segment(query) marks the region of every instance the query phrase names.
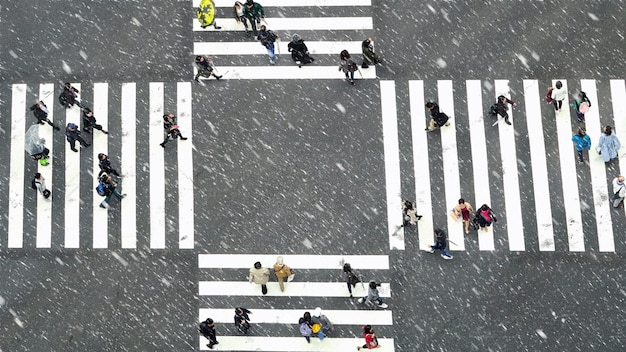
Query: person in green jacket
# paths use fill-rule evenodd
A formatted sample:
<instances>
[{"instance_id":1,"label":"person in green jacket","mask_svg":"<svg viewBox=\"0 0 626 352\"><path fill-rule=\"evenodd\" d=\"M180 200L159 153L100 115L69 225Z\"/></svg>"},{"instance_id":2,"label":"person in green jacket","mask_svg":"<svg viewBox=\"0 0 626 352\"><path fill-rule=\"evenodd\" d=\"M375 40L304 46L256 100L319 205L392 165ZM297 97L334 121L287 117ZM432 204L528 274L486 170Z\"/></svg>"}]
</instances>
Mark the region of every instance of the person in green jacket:
<instances>
[{"instance_id":1,"label":"person in green jacket","mask_svg":"<svg viewBox=\"0 0 626 352\"><path fill-rule=\"evenodd\" d=\"M577 118L579 122L584 122L585 114L589 109L591 107L591 103L585 92L581 91L582 92L579 92L577 97L573 105L573 109L574 108L577 115Z\"/></svg>"},{"instance_id":2,"label":"person in green jacket","mask_svg":"<svg viewBox=\"0 0 626 352\"><path fill-rule=\"evenodd\" d=\"M575 144L578 156L578 160L580 163L584 162L583 155L583 150L589 150L591 146L591 142L590 137L586 134L586 130L584 127L580 127L577 132L572 138L572 140Z\"/></svg>"},{"instance_id":3,"label":"person in green jacket","mask_svg":"<svg viewBox=\"0 0 626 352\"><path fill-rule=\"evenodd\" d=\"M252 0L247 0L246 5L244 9L244 16L250 21L255 37L257 34L257 24L260 24L261 20L264 20L265 16L264 10L262 6L258 3L257 3Z\"/></svg>"}]
</instances>

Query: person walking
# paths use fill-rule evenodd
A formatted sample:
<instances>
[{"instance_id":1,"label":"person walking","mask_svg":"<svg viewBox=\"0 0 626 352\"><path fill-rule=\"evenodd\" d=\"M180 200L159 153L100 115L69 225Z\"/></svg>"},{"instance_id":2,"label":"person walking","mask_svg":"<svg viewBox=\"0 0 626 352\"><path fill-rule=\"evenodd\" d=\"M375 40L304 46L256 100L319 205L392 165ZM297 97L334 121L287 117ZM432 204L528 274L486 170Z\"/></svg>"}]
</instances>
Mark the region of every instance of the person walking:
<instances>
[{"instance_id":1,"label":"person walking","mask_svg":"<svg viewBox=\"0 0 626 352\"><path fill-rule=\"evenodd\" d=\"M289 278L292 274L290 268L286 265L284 264L284 260L282 256L278 256L274 265L273 268L278 281L281 292L284 292L284 281L289 279Z\"/></svg>"},{"instance_id":2,"label":"person walking","mask_svg":"<svg viewBox=\"0 0 626 352\"><path fill-rule=\"evenodd\" d=\"M517 107L517 103L514 102L508 98L502 95L501 95L497 98L497 102L495 108L496 114L504 118L505 122L509 125L511 125L511 122L509 120L509 116L507 110L508 112L509 107L508 105L510 104Z\"/></svg>"},{"instance_id":3,"label":"person walking","mask_svg":"<svg viewBox=\"0 0 626 352\"><path fill-rule=\"evenodd\" d=\"M370 38L366 38L362 43L362 49L363 59L362 68L365 69L369 67L369 65L374 65L379 64L383 62L381 57L374 52L374 41Z\"/></svg>"},{"instance_id":4,"label":"person walking","mask_svg":"<svg viewBox=\"0 0 626 352\"><path fill-rule=\"evenodd\" d=\"M565 88L563 88L563 85L561 81L557 81L555 85L555 87L550 87L550 89L552 89L551 97L553 105L554 105L555 111L559 111L562 107L562 103L563 101L567 96L567 92Z\"/></svg>"},{"instance_id":5,"label":"person walking","mask_svg":"<svg viewBox=\"0 0 626 352\"><path fill-rule=\"evenodd\" d=\"M274 51L275 49L275 42L279 37L272 31L267 29L265 25L262 25L258 33L257 38L260 42L267 50L268 55L270 60L270 64L273 65L275 64L276 56Z\"/></svg>"},{"instance_id":6,"label":"person walking","mask_svg":"<svg viewBox=\"0 0 626 352\"><path fill-rule=\"evenodd\" d=\"M585 120L585 114L589 109L591 107L591 103L585 92L581 91L578 94L576 99L573 105L573 109L574 108L579 122L584 122Z\"/></svg>"},{"instance_id":7,"label":"person walking","mask_svg":"<svg viewBox=\"0 0 626 352\"><path fill-rule=\"evenodd\" d=\"M332 323L328 317L322 313L322 309L320 307L316 307L314 312L312 316L312 324L313 322L312 331L313 333L317 333L320 340L322 340L327 337L326 333L334 331L334 327ZM316 327L316 323L318 326L320 327Z\"/></svg>"},{"instance_id":8,"label":"person walking","mask_svg":"<svg viewBox=\"0 0 626 352\"><path fill-rule=\"evenodd\" d=\"M120 175L116 169L112 168L110 161L107 155L103 153L99 153L98 156L100 171L97 177L101 177L103 173L111 174L117 176L115 177L120 177Z\"/></svg>"},{"instance_id":9,"label":"person walking","mask_svg":"<svg viewBox=\"0 0 626 352\"><path fill-rule=\"evenodd\" d=\"M176 118L174 114L171 113L163 115L164 126L164 130L166 134L164 141L160 145L165 149L165 144L172 140L179 138L182 140L187 140L187 138L182 136L182 135L177 124Z\"/></svg>"},{"instance_id":10,"label":"person walking","mask_svg":"<svg viewBox=\"0 0 626 352\"><path fill-rule=\"evenodd\" d=\"M38 124L44 125L43 124L47 123L51 126L56 130L60 130L60 127L56 125L50 120L48 118L48 114L49 112L47 107L44 103L43 101L38 101L40 102L36 103L30 107L30 110L33 111L34 116L38 119Z\"/></svg>"},{"instance_id":11,"label":"person walking","mask_svg":"<svg viewBox=\"0 0 626 352\"><path fill-rule=\"evenodd\" d=\"M65 83L64 88L62 92L59 97L59 101L64 108L70 108L76 105L83 109L84 107L78 98L79 90L74 87L69 83Z\"/></svg>"},{"instance_id":12,"label":"person walking","mask_svg":"<svg viewBox=\"0 0 626 352\"><path fill-rule=\"evenodd\" d=\"M118 184L114 181L110 175L103 173L99 180L100 186L102 184L103 194L99 193L101 196L105 196L105 199L98 205L102 208L108 208L110 201L113 195L120 201L128 195L124 194L121 194L117 189Z\"/></svg>"},{"instance_id":13,"label":"person walking","mask_svg":"<svg viewBox=\"0 0 626 352\"><path fill-rule=\"evenodd\" d=\"M208 317L207 319L199 324L199 332L210 342L206 345L209 349L213 349L213 346L219 344L216 338L216 332L214 320Z\"/></svg>"},{"instance_id":14,"label":"person walking","mask_svg":"<svg viewBox=\"0 0 626 352\"><path fill-rule=\"evenodd\" d=\"M381 347L378 343L377 337L376 336L374 330L371 325L366 325L364 326L363 327L363 335L365 340L365 344L361 346L357 346L357 350L366 349L373 349Z\"/></svg>"},{"instance_id":15,"label":"person walking","mask_svg":"<svg viewBox=\"0 0 626 352\"><path fill-rule=\"evenodd\" d=\"M305 312L303 317L300 317L298 322L299 326L299 330L302 336L306 339L307 343L308 343L312 342L310 338L312 334L312 321L311 316L309 312Z\"/></svg>"},{"instance_id":16,"label":"person walking","mask_svg":"<svg viewBox=\"0 0 626 352\"><path fill-rule=\"evenodd\" d=\"M31 185L33 189L37 190L43 197L47 199L51 196L51 191L47 189L46 185L45 184L45 179L41 173L36 173L33 178L32 183Z\"/></svg>"},{"instance_id":17,"label":"person walking","mask_svg":"<svg viewBox=\"0 0 626 352\"><path fill-rule=\"evenodd\" d=\"M355 287L357 283L362 282L358 275L354 272L349 263L344 263L343 268L344 279L345 279L349 293L351 298L353 297L352 290Z\"/></svg>"},{"instance_id":18,"label":"person walking","mask_svg":"<svg viewBox=\"0 0 626 352\"><path fill-rule=\"evenodd\" d=\"M109 133L103 129L102 125L98 124L97 123L96 119L91 109L87 107L83 109L83 130L87 133L92 133L94 128L101 131L102 133L107 134Z\"/></svg>"},{"instance_id":19,"label":"person walking","mask_svg":"<svg viewBox=\"0 0 626 352\"><path fill-rule=\"evenodd\" d=\"M416 225L418 220L419 220L424 216L420 215L417 215L417 213L413 202L407 200L403 200L402 202L403 224L400 226L402 227L410 225Z\"/></svg>"},{"instance_id":20,"label":"person walking","mask_svg":"<svg viewBox=\"0 0 626 352\"><path fill-rule=\"evenodd\" d=\"M582 164L584 161L583 154L583 150L589 150L591 146L591 142L590 137L586 134L586 130L584 127L580 127L575 135L573 135L572 140L575 144L575 147L577 151L578 161Z\"/></svg>"},{"instance_id":21,"label":"person walking","mask_svg":"<svg viewBox=\"0 0 626 352\"><path fill-rule=\"evenodd\" d=\"M437 103L430 101L425 104L425 106L431 115L431 119L429 125L425 130L429 132L441 127L450 125L449 118L445 113L441 112Z\"/></svg>"},{"instance_id":22,"label":"person walking","mask_svg":"<svg viewBox=\"0 0 626 352\"><path fill-rule=\"evenodd\" d=\"M611 126L607 125L603 129L600 139L596 148L598 153L601 154L605 164L613 159L618 157L618 151L621 147L621 144L618 138L613 131Z\"/></svg>"},{"instance_id":23,"label":"person walking","mask_svg":"<svg viewBox=\"0 0 626 352\"><path fill-rule=\"evenodd\" d=\"M339 71L343 71L345 75L345 80L350 83L354 85L354 72L358 70L358 66L356 64L352 59L351 56L347 50L342 50L340 53Z\"/></svg>"},{"instance_id":24,"label":"person walking","mask_svg":"<svg viewBox=\"0 0 626 352\"><path fill-rule=\"evenodd\" d=\"M197 82L199 82L199 77L202 76L208 78L212 76L219 80L223 76L217 74L216 70L211 57L206 57L201 55L197 55L195 59L195 63L197 68L197 73L194 79Z\"/></svg>"},{"instance_id":25,"label":"person walking","mask_svg":"<svg viewBox=\"0 0 626 352\"><path fill-rule=\"evenodd\" d=\"M267 284L269 280L269 268L263 268L260 262L254 263L254 267L249 270L249 276L248 278L250 283L261 284L261 290L263 295L267 295Z\"/></svg>"},{"instance_id":26,"label":"person walking","mask_svg":"<svg viewBox=\"0 0 626 352\"><path fill-rule=\"evenodd\" d=\"M235 325L240 332L244 334L247 334L251 326L250 321L249 314L253 313L249 310L245 308L241 307L237 307L236 309L235 307L235 315L234 317Z\"/></svg>"},{"instance_id":27,"label":"person walking","mask_svg":"<svg viewBox=\"0 0 626 352\"><path fill-rule=\"evenodd\" d=\"M376 304L380 308L387 308L388 306L382 299L379 294L378 288L382 285L372 280L368 285L368 294L366 297L362 297L358 299L358 303L365 303L369 305Z\"/></svg>"},{"instance_id":28,"label":"person walking","mask_svg":"<svg viewBox=\"0 0 626 352\"><path fill-rule=\"evenodd\" d=\"M310 57L308 49L302 38L299 34L295 34L292 37L292 41L288 45L288 51L291 52L292 59L301 69L302 65L312 63L314 60L314 58Z\"/></svg>"},{"instance_id":29,"label":"person walking","mask_svg":"<svg viewBox=\"0 0 626 352\"><path fill-rule=\"evenodd\" d=\"M246 36L250 36L250 33L247 22L247 19L244 12L245 12L245 8L244 4L239 1L235 1L235 4L234 4L232 13L237 23L243 23L246 35Z\"/></svg>"},{"instance_id":30,"label":"person walking","mask_svg":"<svg viewBox=\"0 0 626 352\"><path fill-rule=\"evenodd\" d=\"M458 202L453 209L452 213L455 220L462 219L465 226L465 233L469 235L470 216L474 215L475 212L470 203L465 201L463 198L460 198Z\"/></svg>"},{"instance_id":31,"label":"person walking","mask_svg":"<svg viewBox=\"0 0 626 352\"><path fill-rule=\"evenodd\" d=\"M66 132L65 132L67 140L70 144L71 150L75 152L79 152L78 151L75 147L76 140L80 143L81 147L88 147L91 145L85 141L80 135L79 127L76 124L69 122L66 127Z\"/></svg>"},{"instance_id":32,"label":"person walking","mask_svg":"<svg viewBox=\"0 0 626 352\"><path fill-rule=\"evenodd\" d=\"M440 250L441 254L441 257L447 260L453 259L453 256L446 250L447 246L447 236L442 229L435 229L434 234L435 232L435 244L430 247L432 248L426 252L433 253L437 250Z\"/></svg>"},{"instance_id":33,"label":"person walking","mask_svg":"<svg viewBox=\"0 0 626 352\"><path fill-rule=\"evenodd\" d=\"M615 208L619 208L621 207L623 202L626 195L626 189L624 181L625 180L624 176L619 176L615 178L614 178L612 182L613 188L613 207Z\"/></svg>"},{"instance_id":34,"label":"person walking","mask_svg":"<svg viewBox=\"0 0 626 352\"><path fill-rule=\"evenodd\" d=\"M479 209L476 215L476 218L480 228L487 233L489 227L493 223L497 223L497 219L491 208L487 204L483 204Z\"/></svg>"},{"instance_id":35,"label":"person walking","mask_svg":"<svg viewBox=\"0 0 626 352\"><path fill-rule=\"evenodd\" d=\"M264 9L260 4L255 2L252 0L247 0L246 5L244 9L244 15L250 22L254 34L256 37L258 33L257 30L257 24L260 24L262 19L264 21L265 16Z\"/></svg>"}]
</instances>

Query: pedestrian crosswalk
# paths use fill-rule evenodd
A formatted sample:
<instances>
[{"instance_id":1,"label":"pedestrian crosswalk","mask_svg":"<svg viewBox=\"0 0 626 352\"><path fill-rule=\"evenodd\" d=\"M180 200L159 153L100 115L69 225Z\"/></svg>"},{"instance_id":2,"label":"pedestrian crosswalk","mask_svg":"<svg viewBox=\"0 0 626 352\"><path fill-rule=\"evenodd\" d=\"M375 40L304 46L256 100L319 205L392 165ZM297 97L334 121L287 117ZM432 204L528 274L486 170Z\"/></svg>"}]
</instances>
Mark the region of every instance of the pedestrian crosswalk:
<instances>
[{"instance_id":1,"label":"pedestrian crosswalk","mask_svg":"<svg viewBox=\"0 0 626 352\"><path fill-rule=\"evenodd\" d=\"M366 285L357 284L353 291L354 298L350 298L343 276L342 269L344 263L349 263L356 272L364 276L364 280L385 278L389 267L389 257L384 255L283 255L285 264L289 266L295 274L294 280L285 284L285 291L281 292L275 277L271 273L267 296L262 296L259 285L247 283L248 269L259 260L263 266L271 269L278 255L256 254L200 254L197 259L200 272L199 290L200 302L198 322L210 318L216 322L218 350L237 351L343 351L354 350L365 343L361 333L362 326L369 324L376 327L381 351L394 351L394 338L385 335L385 327L393 326L393 303L386 309L375 309L356 302L356 297L367 296ZM310 344L299 334L297 321L307 311L312 312L319 305L324 313L336 328L322 341L313 337ZM240 333L234 328L234 308L242 306L252 311L250 321L253 326L247 336ZM228 269L237 271L232 281L214 280L215 273ZM392 300L392 286L384 281L379 290L385 301ZM199 349L206 350L208 341L203 337L199 337ZM336 273L331 281L318 281L319 274L328 280L327 272ZM210 303L203 303L203 297L211 297ZM288 303L280 297L289 297ZM212 280L204 282L204 277Z\"/></svg>"},{"instance_id":2,"label":"pedestrian crosswalk","mask_svg":"<svg viewBox=\"0 0 626 352\"><path fill-rule=\"evenodd\" d=\"M612 125L621 141L626 139L625 107L617 103L625 97L624 80L616 79L610 81L612 106L599 104L598 82L584 79L577 82L568 82L578 88L568 90L572 96L578 90L585 91L593 103L582 125L570 113L568 98L563 103L563 109L555 113L551 105L542 106L545 89L556 82L496 80L492 83L475 80L456 82L441 80L436 82L436 98L442 111L450 115L451 125L431 134L424 132L427 119L424 107L426 99L424 81L408 81L409 90L413 161L414 165L415 197L419 213L425 217L417 224L419 249L428 249L432 243L434 227L447 229L452 251L464 251L471 235L465 235L462 223L447 215L461 197L477 205L498 203L499 221L486 231L480 230L476 239L479 250L498 250L508 243L507 250L517 252L530 250L579 252L584 251L616 252L616 235L625 222L623 209L613 209L609 201L613 196L611 181L625 170L626 161L621 155L615 167L607 166L592 146L585 163L577 163L571 138L580 126L585 126L593 144L599 140L602 125ZM398 137L396 99L406 99L395 94L396 81L381 81L381 103L385 156L389 241L391 249L404 249L407 234L412 234L411 230L399 231L402 221L400 206L401 197ZM499 95L507 96L518 104L508 110L512 126L488 116L488 108ZM468 182L460 177L460 171L468 175L459 162L459 152L471 156L472 181ZM464 151L455 132L467 130L471 153ZM430 164L439 159L442 163L441 177L433 177ZM457 107L453 93L465 96L467 106ZM591 203L582 201L578 189L589 189ZM434 205L435 196L444 196L443 207ZM519 175L531 169L531 180L522 180ZM587 171L591 177L586 182L576 176ZM482 86L491 86L486 101ZM556 248L557 237L568 248ZM514 93L510 87L513 83L522 90ZM554 208L564 209L564 214L555 215ZM520 158L519 153L528 153L530 160ZM523 188L522 183L532 182L531 188ZM444 191L432 190L434 184ZM567 89L567 80L559 79ZM528 131L522 136L517 129ZM433 206L438 208L439 213L433 213ZM565 233L566 239L559 238Z\"/></svg>"},{"instance_id":3,"label":"pedestrian crosswalk","mask_svg":"<svg viewBox=\"0 0 626 352\"><path fill-rule=\"evenodd\" d=\"M360 64L361 56L361 42L373 33L373 20L371 16L340 16L345 8L355 9L352 13L367 13L371 7L371 0L320 0L301 2L282 0L265 1L259 2L265 9L266 19L261 23L278 34L276 53L284 58L271 67L267 64L265 48L252 36L244 36L244 25L236 21L232 14L234 1L215 1L216 15L215 22L220 26L219 30L212 25L203 29L195 17L189 16L195 35L193 46L193 54L214 56L218 73L223 75L223 79L343 79L343 74L338 71L338 55L344 49L351 53L355 62ZM316 59L314 63L298 68L293 62L287 47L292 35L297 33L302 35L312 57ZM355 78L368 79L376 79L376 67L372 65L365 69L361 68ZM239 62L242 57L248 58L249 65L230 64L229 62ZM299 17L285 16L284 10L299 14ZM242 32L240 37L232 37L231 32ZM193 0L193 6L197 7L201 1ZM193 75L198 73L194 67Z\"/></svg>"}]
</instances>

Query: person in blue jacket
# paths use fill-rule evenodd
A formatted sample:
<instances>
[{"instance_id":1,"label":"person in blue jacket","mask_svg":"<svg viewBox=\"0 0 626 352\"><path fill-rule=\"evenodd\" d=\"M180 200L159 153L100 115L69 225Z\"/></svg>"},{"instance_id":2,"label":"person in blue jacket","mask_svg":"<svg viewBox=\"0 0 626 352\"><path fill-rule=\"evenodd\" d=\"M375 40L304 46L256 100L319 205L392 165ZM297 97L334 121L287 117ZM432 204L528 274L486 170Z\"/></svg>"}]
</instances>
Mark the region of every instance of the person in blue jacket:
<instances>
[{"instance_id":1,"label":"person in blue jacket","mask_svg":"<svg viewBox=\"0 0 626 352\"><path fill-rule=\"evenodd\" d=\"M621 148L621 144L618 138L612 129L612 127L608 125L604 127L603 132L599 140L597 148L598 153L602 155L604 162L606 163L618 156L617 152Z\"/></svg>"},{"instance_id":2,"label":"person in blue jacket","mask_svg":"<svg viewBox=\"0 0 626 352\"><path fill-rule=\"evenodd\" d=\"M583 127L579 127L577 133L572 137L572 141L575 143L575 147L577 151L578 156L578 160L580 163L584 162L583 155L583 150L589 150L591 146L591 142L590 138L586 133L586 129Z\"/></svg>"}]
</instances>

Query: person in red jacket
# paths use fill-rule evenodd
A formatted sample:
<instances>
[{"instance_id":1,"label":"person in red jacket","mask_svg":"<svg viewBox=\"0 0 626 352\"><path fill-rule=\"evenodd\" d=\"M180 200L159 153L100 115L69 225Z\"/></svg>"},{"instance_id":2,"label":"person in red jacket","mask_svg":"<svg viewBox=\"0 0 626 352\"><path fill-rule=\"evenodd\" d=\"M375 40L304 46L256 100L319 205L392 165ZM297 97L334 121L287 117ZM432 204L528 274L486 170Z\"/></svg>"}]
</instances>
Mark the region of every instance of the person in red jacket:
<instances>
[{"instance_id":1,"label":"person in red jacket","mask_svg":"<svg viewBox=\"0 0 626 352\"><path fill-rule=\"evenodd\" d=\"M371 325L367 325L363 327L363 332L365 340L366 343L362 346L357 346L358 351L359 350L364 349L372 349L380 347L380 346L375 335L374 330Z\"/></svg>"}]
</instances>

